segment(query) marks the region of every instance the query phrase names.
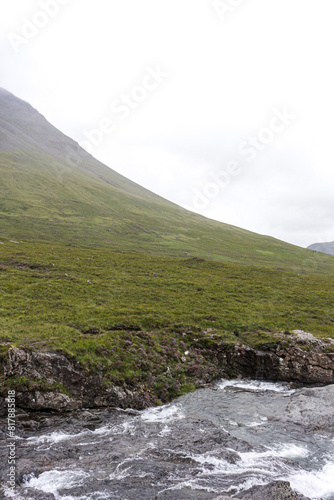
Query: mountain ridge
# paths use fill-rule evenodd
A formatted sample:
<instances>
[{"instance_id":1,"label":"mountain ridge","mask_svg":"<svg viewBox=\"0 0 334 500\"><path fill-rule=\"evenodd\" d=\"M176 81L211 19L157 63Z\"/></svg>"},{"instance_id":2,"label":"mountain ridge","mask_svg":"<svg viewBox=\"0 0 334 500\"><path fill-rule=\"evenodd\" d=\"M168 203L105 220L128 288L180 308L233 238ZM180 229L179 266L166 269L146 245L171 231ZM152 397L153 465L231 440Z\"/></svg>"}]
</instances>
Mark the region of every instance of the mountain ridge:
<instances>
[{"instance_id":1,"label":"mountain ridge","mask_svg":"<svg viewBox=\"0 0 334 500\"><path fill-rule=\"evenodd\" d=\"M334 241L332 242L320 242L309 245L307 248L311 250L323 253L334 256Z\"/></svg>"},{"instance_id":2,"label":"mountain ridge","mask_svg":"<svg viewBox=\"0 0 334 500\"><path fill-rule=\"evenodd\" d=\"M99 173L108 176L110 168L101 163L80 147L78 143L57 129L42 115L27 102L17 97L5 89L0 88L0 127L1 131L0 140L0 151L17 152L17 147L22 150L22 138L25 140L24 146L36 153L36 150L42 153L51 155L69 167L75 168L81 166L88 169L90 163L93 158L94 168L100 167ZM127 181L127 188L131 185L140 186L114 171L113 170L113 174L116 178L117 187L121 187L121 182ZM23 133L23 137L18 137L18 132ZM25 130L29 125L29 133ZM7 137L3 132L7 129ZM57 147L57 143L60 143L61 148ZM27 152L24 148L22 152ZM104 179L107 183L109 179Z\"/></svg>"},{"instance_id":3,"label":"mountain ridge","mask_svg":"<svg viewBox=\"0 0 334 500\"><path fill-rule=\"evenodd\" d=\"M73 140L54 127L27 102L2 89L0 93L0 229L0 237L36 241L57 241L68 245L103 246L119 251L135 251L180 257L186 255L225 261L259 265L303 267L310 261L314 262L314 257L301 248L270 237L260 235L192 213L136 184L92 157ZM77 159L79 154L80 161L71 161L71 155Z\"/></svg>"}]
</instances>

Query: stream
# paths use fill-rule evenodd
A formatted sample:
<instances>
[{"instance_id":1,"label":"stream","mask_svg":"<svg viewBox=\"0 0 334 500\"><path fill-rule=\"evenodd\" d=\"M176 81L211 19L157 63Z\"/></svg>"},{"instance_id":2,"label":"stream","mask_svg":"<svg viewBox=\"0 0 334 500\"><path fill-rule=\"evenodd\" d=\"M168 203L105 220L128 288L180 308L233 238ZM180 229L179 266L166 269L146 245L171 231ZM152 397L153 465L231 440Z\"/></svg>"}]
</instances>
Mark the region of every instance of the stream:
<instances>
[{"instance_id":1,"label":"stream","mask_svg":"<svg viewBox=\"0 0 334 500\"><path fill-rule=\"evenodd\" d=\"M287 384L238 379L220 381L211 386L183 396L167 405L142 411L113 409L82 410L62 415L51 413L37 414L31 413L19 418L16 443L17 453L17 485L14 494L5 486L1 487L4 498L27 499L95 500L106 499L129 500L177 499L188 500L195 499L212 500L222 495L232 498L242 498L249 490L281 480L290 482L293 491L312 499L334 499L334 386L306 388ZM1 447L2 457L6 452L6 436L2 436ZM2 466L2 481L6 472Z\"/></svg>"}]
</instances>

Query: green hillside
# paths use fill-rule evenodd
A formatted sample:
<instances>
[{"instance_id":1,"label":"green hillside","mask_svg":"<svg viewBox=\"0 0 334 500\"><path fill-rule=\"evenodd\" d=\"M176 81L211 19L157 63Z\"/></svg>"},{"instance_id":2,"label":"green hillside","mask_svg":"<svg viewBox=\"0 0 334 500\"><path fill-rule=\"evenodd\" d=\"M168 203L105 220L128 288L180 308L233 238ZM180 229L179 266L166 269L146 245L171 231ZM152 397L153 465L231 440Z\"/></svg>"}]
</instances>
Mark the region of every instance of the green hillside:
<instances>
[{"instance_id":1,"label":"green hillside","mask_svg":"<svg viewBox=\"0 0 334 500\"><path fill-rule=\"evenodd\" d=\"M0 364L5 361L8 350L15 346L29 349L58 350L77 359L92 372L103 374L105 386L126 384L133 387L143 383L159 400L167 400L194 387L194 375L202 381L201 369L210 366L208 380L216 375L215 364L205 357L206 348L214 348L216 342L240 343L256 347L279 340L276 332L302 329L322 337L334 337L334 258L211 220L185 210L137 185L99 162L82 150L75 142L58 131L27 103L0 89ZM0 395L10 386L20 390L47 390L49 381L12 377L3 381L0 374ZM184 357L186 351L190 352L189 359Z\"/></svg>"},{"instance_id":2,"label":"green hillside","mask_svg":"<svg viewBox=\"0 0 334 500\"><path fill-rule=\"evenodd\" d=\"M332 262L322 256L315 256L310 252L269 237L265 237L235 227L210 220L185 210L130 181L99 162L89 155L74 142L56 129L28 104L4 90L0 91L0 237L18 240L52 241L81 246L107 247L111 250L122 250L182 257L186 255L231 262L299 269L318 267L320 272Z\"/></svg>"},{"instance_id":3,"label":"green hillside","mask_svg":"<svg viewBox=\"0 0 334 500\"><path fill-rule=\"evenodd\" d=\"M91 372L102 374L106 387L113 385L137 388L144 384L151 395L162 401L166 401L196 386L208 370L212 374L206 380L216 376L214 359L215 346L220 343L231 344L238 343L265 350L282 339L276 333L305 330L323 338L334 337L334 275L300 273L278 269L217 262L196 258L180 258L118 252L102 249L71 247L47 243L15 243L5 239L0 246L0 363L10 347L38 350L56 350L76 359ZM47 381L12 376L2 384L0 374L0 395L9 386L19 391L39 388L42 392L48 389ZM328 343L328 353L334 346Z\"/></svg>"}]
</instances>

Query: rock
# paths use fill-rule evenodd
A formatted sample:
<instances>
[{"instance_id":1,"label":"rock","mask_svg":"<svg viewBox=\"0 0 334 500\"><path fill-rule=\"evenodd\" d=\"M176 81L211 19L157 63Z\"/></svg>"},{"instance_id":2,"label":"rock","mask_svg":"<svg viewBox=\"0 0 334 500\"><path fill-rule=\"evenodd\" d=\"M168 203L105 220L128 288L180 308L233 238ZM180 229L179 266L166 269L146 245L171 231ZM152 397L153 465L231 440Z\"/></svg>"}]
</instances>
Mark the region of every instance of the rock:
<instances>
[{"instance_id":1,"label":"rock","mask_svg":"<svg viewBox=\"0 0 334 500\"><path fill-rule=\"evenodd\" d=\"M0 417L3 417L7 416L7 409L5 399L4 397L0 396Z\"/></svg>"},{"instance_id":2,"label":"rock","mask_svg":"<svg viewBox=\"0 0 334 500\"><path fill-rule=\"evenodd\" d=\"M24 377L28 380L40 381L35 383L30 387L23 387L16 391L16 399L17 407L32 410L45 410L68 411L81 408L89 408L103 406L111 406L125 408L132 406L139 409L143 409L153 403L149 396L140 391L131 391L115 386L105 390L103 386L102 374L96 374L89 372L75 359L56 352L33 351L23 349L13 348L8 351L8 357L4 367L4 376L5 380L11 377ZM2 396L6 395L5 391Z\"/></svg>"},{"instance_id":3,"label":"rock","mask_svg":"<svg viewBox=\"0 0 334 500\"><path fill-rule=\"evenodd\" d=\"M294 343L288 343L283 347L280 342L269 345L269 349L265 351L253 349L247 346L233 345L231 346L222 344L217 347L217 355L219 363L225 370L224 374L228 376L236 377L241 374L244 377L261 379L273 381L298 382L298 383L319 385L334 384L334 353L327 353L322 351L328 344L314 337L303 340L303 344L309 349L306 351L300 347L297 336Z\"/></svg>"},{"instance_id":4,"label":"rock","mask_svg":"<svg viewBox=\"0 0 334 500\"><path fill-rule=\"evenodd\" d=\"M26 429L36 430L39 426L39 425L36 421L30 420L28 420L21 423L22 427L24 427Z\"/></svg>"},{"instance_id":5,"label":"rock","mask_svg":"<svg viewBox=\"0 0 334 500\"><path fill-rule=\"evenodd\" d=\"M32 490L30 488L23 491L27 495L26 498L32 500L55 500L56 498L52 493L40 492Z\"/></svg>"},{"instance_id":6,"label":"rock","mask_svg":"<svg viewBox=\"0 0 334 500\"><path fill-rule=\"evenodd\" d=\"M142 386L134 387L115 385L106 389L103 380L103 373L91 373L74 358L58 352L47 352L13 348L8 351L7 359L4 363L4 375L5 383L0 389L0 416L5 414L5 400L1 398L6 396L6 379L23 377L32 382L25 387L18 386L16 397L17 407L33 410L45 410L68 411L81 408L110 407L143 409L155 404L159 396L155 393L153 377ZM203 361L195 365L190 363L185 354L179 360L186 366L187 374L192 382L197 388L218 378L231 378L242 377L275 381L293 382L308 385L325 385L334 384L334 353L326 352L333 342L316 338L311 333L296 331L292 334L277 334L277 340L264 345L258 350L239 344L232 345L206 337L201 339L201 357ZM323 427L326 422L325 418L313 425ZM180 383L176 376L175 382Z\"/></svg>"},{"instance_id":7,"label":"rock","mask_svg":"<svg viewBox=\"0 0 334 500\"><path fill-rule=\"evenodd\" d=\"M334 414L333 410L334 392L334 385L314 388L304 388L299 394L292 397L288 403L284 415L287 421L293 422L301 425L310 431L314 432L319 431L334 432Z\"/></svg>"},{"instance_id":8,"label":"rock","mask_svg":"<svg viewBox=\"0 0 334 500\"><path fill-rule=\"evenodd\" d=\"M21 409L20 410L16 412L16 418L17 420L24 419L28 416L29 416L28 412L25 411Z\"/></svg>"},{"instance_id":9,"label":"rock","mask_svg":"<svg viewBox=\"0 0 334 500\"><path fill-rule=\"evenodd\" d=\"M307 500L307 497L304 496L293 491L289 483L284 481L277 481L264 486L257 486L253 487L245 492L238 494L233 498L239 498L243 500Z\"/></svg>"}]
</instances>

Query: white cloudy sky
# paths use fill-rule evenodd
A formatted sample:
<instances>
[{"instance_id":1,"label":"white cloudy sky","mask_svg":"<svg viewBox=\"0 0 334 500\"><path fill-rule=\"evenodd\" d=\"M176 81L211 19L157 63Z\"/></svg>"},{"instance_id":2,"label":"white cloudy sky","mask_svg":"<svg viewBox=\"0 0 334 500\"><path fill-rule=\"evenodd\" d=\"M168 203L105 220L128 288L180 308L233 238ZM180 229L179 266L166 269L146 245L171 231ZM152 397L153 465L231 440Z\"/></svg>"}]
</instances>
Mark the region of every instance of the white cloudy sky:
<instances>
[{"instance_id":1,"label":"white cloudy sky","mask_svg":"<svg viewBox=\"0 0 334 500\"><path fill-rule=\"evenodd\" d=\"M334 241L333 153L334 79L333 61L334 35L333 24L334 0L160 0L1 0L0 85L32 104L53 124L79 142L110 167L176 203L209 217L303 246L319 241ZM153 71L162 73L156 80L148 74ZM102 124L105 132L95 133Z\"/></svg>"}]
</instances>

